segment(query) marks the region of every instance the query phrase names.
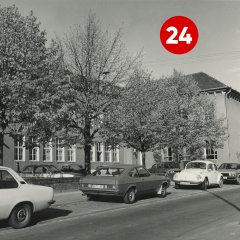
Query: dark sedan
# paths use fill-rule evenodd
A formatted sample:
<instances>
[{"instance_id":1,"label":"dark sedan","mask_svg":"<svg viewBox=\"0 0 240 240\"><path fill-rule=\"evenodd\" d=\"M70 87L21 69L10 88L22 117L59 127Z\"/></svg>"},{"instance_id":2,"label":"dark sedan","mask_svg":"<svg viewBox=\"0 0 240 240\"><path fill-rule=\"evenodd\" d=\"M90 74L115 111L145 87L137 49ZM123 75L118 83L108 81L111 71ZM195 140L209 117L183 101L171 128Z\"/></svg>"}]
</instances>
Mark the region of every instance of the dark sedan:
<instances>
[{"instance_id":1,"label":"dark sedan","mask_svg":"<svg viewBox=\"0 0 240 240\"><path fill-rule=\"evenodd\" d=\"M89 197L102 195L103 196L117 196L122 197L125 203L134 203L137 195L153 193L158 194L162 197L166 196L166 191L170 184L170 179L166 177L162 176L153 175L146 169L142 166L138 165L112 165L110 166L101 167L91 174L87 176L80 180L80 190Z\"/></svg>"},{"instance_id":2,"label":"dark sedan","mask_svg":"<svg viewBox=\"0 0 240 240\"><path fill-rule=\"evenodd\" d=\"M71 164L64 164L61 169L62 172L67 173L73 174L75 176L82 176L86 175L85 167L84 169L83 166L78 164L73 163Z\"/></svg>"},{"instance_id":3,"label":"dark sedan","mask_svg":"<svg viewBox=\"0 0 240 240\"><path fill-rule=\"evenodd\" d=\"M20 174L23 178L57 178L70 177L74 177L74 175L72 174L64 173L61 171L56 167L53 165L43 164L41 165L29 165L23 168L23 169Z\"/></svg>"},{"instance_id":4,"label":"dark sedan","mask_svg":"<svg viewBox=\"0 0 240 240\"><path fill-rule=\"evenodd\" d=\"M180 164L176 162L160 162L162 163L157 163L153 165L152 166L150 169L148 169L150 172L151 173L159 175L167 176L168 177L172 180L175 173L179 172L181 171L180 166Z\"/></svg>"},{"instance_id":5,"label":"dark sedan","mask_svg":"<svg viewBox=\"0 0 240 240\"><path fill-rule=\"evenodd\" d=\"M238 163L222 163L218 169L218 171L222 174L224 182L230 181L235 182L238 184L240 184L240 164Z\"/></svg>"}]
</instances>

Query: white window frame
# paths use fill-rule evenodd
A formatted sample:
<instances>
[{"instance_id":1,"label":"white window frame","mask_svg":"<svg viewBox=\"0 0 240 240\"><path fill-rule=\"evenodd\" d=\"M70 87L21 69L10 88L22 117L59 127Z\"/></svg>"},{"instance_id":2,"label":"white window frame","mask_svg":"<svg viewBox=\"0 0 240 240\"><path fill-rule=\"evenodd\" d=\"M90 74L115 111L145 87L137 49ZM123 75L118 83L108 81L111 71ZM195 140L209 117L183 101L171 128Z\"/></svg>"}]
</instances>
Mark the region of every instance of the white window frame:
<instances>
[{"instance_id":1,"label":"white window frame","mask_svg":"<svg viewBox=\"0 0 240 240\"><path fill-rule=\"evenodd\" d=\"M53 152L52 146L52 142L47 142L49 143L44 143L43 146L43 162L53 162L52 152ZM46 159L44 159L44 154L46 157ZM46 151L45 155L44 152L44 151ZM48 155L49 157L49 158L47 157Z\"/></svg>"},{"instance_id":2,"label":"white window frame","mask_svg":"<svg viewBox=\"0 0 240 240\"><path fill-rule=\"evenodd\" d=\"M40 155L39 147L31 147L33 148L29 148L29 161L36 162L38 162L40 158L39 153ZM30 156L34 156L37 158L35 159L31 159ZM32 143L34 140L34 138L31 138Z\"/></svg>"},{"instance_id":3,"label":"white window frame","mask_svg":"<svg viewBox=\"0 0 240 240\"><path fill-rule=\"evenodd\" d=\"M104 146L104 153L105 151L104 158L104 162L111 162L111 146L105 143ZM107 159L108 157L108 161Z\"/></svg>"},{"instance_id":4,"label":"white window frame","mask_svg":"<svg viewBox=\"0 0 240 240\"><path fill-rule=\"evenodd\" d=\"M101 142L97 142L99 143L96 143L96 154L97 154L96 158L96 162L103 162L103 144ZM100 156L100 158L97 157Z\"/></svg>"},{"instance_id":5,"label":"white window frame","mask_svg":"<svg viewBox=\"0 0 240 240\"><path fill-rule=\"evenodd\" d=\"M75 144L70 147L68 147L67 152L67 161L70 162L76 162L76 145Z\"/></svg>"},{"instance_id":6,"label":"white window frame","mask_svg":"<svg viewBox=\"0 0 240 240\"><path fill-rule=\"evenodd\" d=\"M112 151L111 152L112 158L112 162L116 163L119 162L119 146L115 145L116 146L112 146Z\"/></svg>"},{"instance_id":7,"label":"white window frame","mask_svg":"<svg viewBox=\"0 0 240 240\"><path fill-rule=\"evenodd\" d=\"M58 138L56 138L56 152L55 150L56 154L56 162L65 162L65 154L64 147L60 147L61 143L61 140ZM61 155L60 154L61 152ZM61 160L60 158L61 157Z\"/></svg>"},{"instance_id":8,"label":"white window frame","mask_svg":"<svg viewBox=\"0 0 240 240\"><path fill-rule=\"evenodd\" d=\"M216 149L210 148L206 148L205 151L206 159L211 160L217 160L218 158L218 153Z\"/></svg>"},{"instance_id":9,"label":"white window frame","mask_svg":"<svg viewBox=\"0 0 240 240\"><path fill-rule=\"evenodd\" d=\"M163 158L165 162L169 162L173 161L173 153L171 148L167 147L166 146L163 150Z\"/></svg>"},{"instance_id":10,"label":"white window frame","mask_svg":"<svg viewBox=\"0 0 240 240\"><path fill-rule=\"evenodd\" d=\"M25 138L25 136L24 136L19 135L15 137L14 142L14 161L19 162L24 162L25 160L25 155L26 157L24 144ZM22 137L22 145L20 145L20 141L15 139L20 137ZM22 159L20 159L20 150L21 152ZM16 153L15 155L15 150L17 150L17 154ZM17 159L16 160L16 155L17 155ZM15 144L16 142L17 144L17 145Z\"/></svg>"}]
</instances>

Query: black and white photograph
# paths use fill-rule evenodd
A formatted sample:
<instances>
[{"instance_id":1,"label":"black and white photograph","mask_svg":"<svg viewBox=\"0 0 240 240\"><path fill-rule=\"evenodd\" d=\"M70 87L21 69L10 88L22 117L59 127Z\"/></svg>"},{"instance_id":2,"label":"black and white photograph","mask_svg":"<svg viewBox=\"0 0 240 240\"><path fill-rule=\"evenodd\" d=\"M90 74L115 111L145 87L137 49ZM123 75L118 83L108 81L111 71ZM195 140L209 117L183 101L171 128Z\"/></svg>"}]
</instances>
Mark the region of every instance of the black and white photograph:
<instances>
[{"instance_id":1,"label":"black and white photograph","mask_svg":"<svg viewBox=\"0 0 240 240\"><path fill-rule=\"evenodd\" d=\"M240 240L240 0L0 0L0 240L198 240Z\"/></svg>"}]
</instances>

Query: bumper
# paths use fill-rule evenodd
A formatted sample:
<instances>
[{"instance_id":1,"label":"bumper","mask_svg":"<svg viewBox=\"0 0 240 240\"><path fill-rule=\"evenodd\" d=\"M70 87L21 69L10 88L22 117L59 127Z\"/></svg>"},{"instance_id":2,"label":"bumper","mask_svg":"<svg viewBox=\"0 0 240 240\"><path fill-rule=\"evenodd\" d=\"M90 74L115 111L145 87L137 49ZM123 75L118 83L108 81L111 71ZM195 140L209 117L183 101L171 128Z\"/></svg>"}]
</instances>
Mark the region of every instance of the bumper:
<instances>
[{"instance_id":1,"label":"bumper","mask_svg":"<svg viewBox=\"0 0 240 240\"><path fill-rule=\"evenodd\" d=\"M85 195L89 195L104 196L122 196L122 194L117 190L108 190L92 189L80 188L79 190L83 192Z\"/></svg>"},{"instance_id":2,"label":"bumper","mask_svg":"<svg viewBox=\"0 0 240 240\"><path fill-rule=\"evenodd\" d=\"M175 183L181 185L199 185L203 183L200 181L185 181L187 180L182 181L178 180L174 180Z\"/></svg>"},{"instance_id":3,"label":"bumper","mask_svg":"<svg viewBox=\"0 0 240 240\"><path fill-rule=\"evenodd\" d=\"M54 200L52 200L47 203L50 205L51 205L55 203L57 201Z\"/></svg>"},{"instance_id":4,"label":"bumper","mask_svg":"<svg viewBox=\"0 0 240 240\"><path fill-rule=\"evenodd\" d=\"M237 179L237 177L235 176L223 176L223 180L226 181L236 181Z\"/></svg>"}]
</instances>

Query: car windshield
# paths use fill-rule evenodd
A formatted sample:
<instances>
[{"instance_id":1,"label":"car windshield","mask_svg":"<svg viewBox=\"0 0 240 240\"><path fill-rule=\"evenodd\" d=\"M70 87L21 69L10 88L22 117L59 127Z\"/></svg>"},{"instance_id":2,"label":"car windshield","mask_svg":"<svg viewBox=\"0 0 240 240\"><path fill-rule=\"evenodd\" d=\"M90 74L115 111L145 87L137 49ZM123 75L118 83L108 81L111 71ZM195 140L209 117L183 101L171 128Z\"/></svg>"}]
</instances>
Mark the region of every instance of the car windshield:
<instances>
[{"instance_id":1,"label":"car windshield","mask_svg":"<svg viewBox=\"0 0 240 240\"><path fill-rule=\"evenodd\" d=\"M34 166L27 166L21 171L24 173L33 173L34 171Z\"/></svg>"},{"instance_id":2,"label":"car windshield","mask_svg":"<svg viewBox=\"0 0 240 240\"><path fill-rule=\"evenodd\" d=\"M200 162L191 162L186 165L186 169L206 169L206 163Z\"/></svg>"},{"instance_id":3,"label":"car windshield","mask_svg":"<svg viewBox=\"0 0 240 240\"><path fill-rule=\"evenodd\" d=\"M224 163L220 165L219 169L240 169L240 164L234 163L230 164L232 163Z\"/></svg>"},{"instance_id":4,"label":"car windshield","mask_svg":"<svg viewBox=\"0 0 240 240\"><path fill-rule=\"evenodd\" d=\"M164 163L164 167L167 168L178 168L179 167L177 163L173 162L168 162L170 163Z\"/></svg>"},{"instance_id":5,"label":"car windshield","mask_svg":"<svg viewBox=\"0 0 240 240\"><path fill-rule=\"evenodd\" d=\"M93 176L117 176L121 175L124 170L124 168L110 167L103 167L105 168L101 168L92 173Z\"/></svg>"},{"instance_id":6,"label":"car windshield","mask_svg":"<svg viewBox=\"0 0 240 240\"><path fill-rule=\"evenodd\" d=\"M52 165L48 165L50 166L46 166L46 167L48 170L49 171L52 173L60 173L61 171L59 169Z\"/></svg>"}]
</instances>

